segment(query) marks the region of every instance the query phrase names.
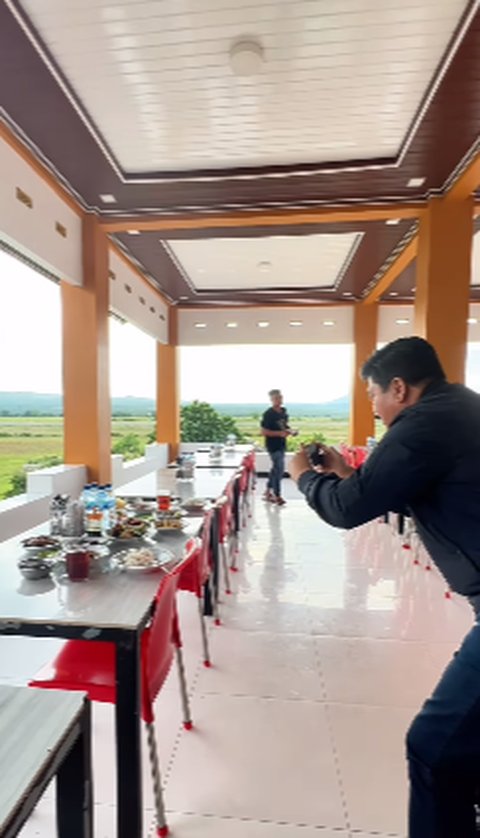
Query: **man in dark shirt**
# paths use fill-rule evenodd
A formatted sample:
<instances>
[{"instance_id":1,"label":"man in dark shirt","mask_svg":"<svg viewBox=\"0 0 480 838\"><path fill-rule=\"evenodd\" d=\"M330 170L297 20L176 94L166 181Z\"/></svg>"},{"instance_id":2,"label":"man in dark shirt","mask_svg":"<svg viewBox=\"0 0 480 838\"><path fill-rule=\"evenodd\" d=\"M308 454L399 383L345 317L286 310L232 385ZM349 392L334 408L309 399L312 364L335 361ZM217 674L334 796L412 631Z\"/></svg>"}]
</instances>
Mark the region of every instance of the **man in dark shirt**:
<instances>
[{"instance_id":1,"label":"man in dark shirt","mask_svg":"<svg viewBox=\"0 0 480 838\"><path fill-rule=\"evenodd\" d=\"M281 391L273 388L269 393L272 406L263 414L261 422L261 431L265 439L266 448L269 454L272 463L264 498L268 501L282 505L286 504L281 495L281 482L284 473L285 463L286 437L294 433L289 426L288 414L283 405L283 397Z\"/></svg>"},{"instance_id":2,"label":"man in dark shirt","mask_svg":"<svg viewBox=\"0 0 480 838\"><path fill-rule=\"evenodd\" d=\"M396 340L374 353L362 370L375 413L389 429L364 465L356 470L350 468L335 449L322 448L323 460L322 474L312 467L305 451L297 453L290 465L290 472L310 505L325 521L337 527L352 528L392 511L409 513L429 553L453 590L469 598L476 615L476 622L410 728L406 739L410 782L409 838L473 838L475 834L475 806L480 788L480 552L480 396L461 385L449 384L433 347L419 337Z\"/></svg>"}]
</instances>

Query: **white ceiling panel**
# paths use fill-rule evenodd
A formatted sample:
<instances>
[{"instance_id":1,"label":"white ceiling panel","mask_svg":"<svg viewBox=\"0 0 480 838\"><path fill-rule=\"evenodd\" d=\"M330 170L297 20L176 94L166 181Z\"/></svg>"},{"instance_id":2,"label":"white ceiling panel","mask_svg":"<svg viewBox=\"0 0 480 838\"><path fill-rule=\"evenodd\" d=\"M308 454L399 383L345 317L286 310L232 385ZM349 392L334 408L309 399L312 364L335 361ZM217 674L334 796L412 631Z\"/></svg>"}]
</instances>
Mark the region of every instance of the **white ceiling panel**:
<instances>
[{"instance_id":1,"label":"white ceiling panel","mask_svg":"<svg viewBox=\"0 0 480 838\"><path fill-rule=\"evenodd\" d=\"M138 172L302 163L393 156L397 153L467 3L463 0L332 0L279 0L267 2L247 0L150 0L146 2L110 0L23 0L22 5L67 79L124 170ZM236 76L228 58L233 44L245 39L257 41L263 51L263 62L255 76Z\"/></svg>"},{"instance_id":2,"label":"white ceiling panel","mask_svg":"<svg viewBox=\"0 0 480 838\"><path fill-rule=\"evenodd\" d=\"M306 236L276 236L261 238L185 240L167 241L167 247L193 287L198 290L242 290L249 289L258 291L283 288L332 288L340 281L362 238L363 233L344 233L340 234L322 234Z\"/></svg>"},{"instance_id":3,"label":"white ceiling panel","mask_svg":"<svg viewBox=\"0 0 480 838\"><path fill-rule=\"evenodd\" d=\"M233 345L280 344L339 344L351 343L353 339L353 308L349 306L311 306L307 308L267 307L258 308L202 310L180 309L178 321L179 342L180 346L235 344Z\"/></svg>"}]
</instances>

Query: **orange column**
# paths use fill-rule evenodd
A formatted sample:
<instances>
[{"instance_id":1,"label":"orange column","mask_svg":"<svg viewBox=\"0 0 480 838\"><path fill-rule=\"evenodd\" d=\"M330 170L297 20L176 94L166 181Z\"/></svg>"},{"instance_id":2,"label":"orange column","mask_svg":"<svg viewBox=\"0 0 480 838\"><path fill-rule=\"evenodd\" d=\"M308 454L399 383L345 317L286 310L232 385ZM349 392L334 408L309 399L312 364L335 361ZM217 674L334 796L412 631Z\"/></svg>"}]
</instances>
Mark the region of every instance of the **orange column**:
<instances>
[{"instance_id":1,"label":"orange column","mask_svg":"<svg viewBox=\"0 0 480 838\"><path fill-rule=\"evenodd\" d=\"M84 464L88 467L88 479L107 483L111 477L111 417L109 383L109 344L108 321L109 306L108 239L93 215L85 215L83 222L83 287L76 287L62 281L63 329L64 444L64 461L69 464Z\"/></svg>"},{"instance_id":2,"label":"orange column","mask_svg":"<svg viewBox=\"0 0 480 838\"><path fill-rule=\"evenodd\" d=\"M167 443L169 447L169 460L174 459L178 454L180 442L180 407L179 388L178 335L177 319L178 315L176 308L170 306L169 313L169 344L163 344L157 343L157 403L156 438L158 443Z\"/></svg>"},{"instance_id":3,"label":"orange column","mask_svg":"<svg viewBox=\"0 0 480 838\"><path fill-rule=\"evenodd\" d=\"M417 264L415 311L415 333L428 340L435 346L448 378L454 382L464 382L465 373L470 287L474 202L471 197L457 199L450 197L431 199L428 211L421 220L420 225Z\"/></svg>"},{"instance_id":4,"label":"orange column","mask_svg":"<svg viewBox=\"0 0 480 838\"><path fill-rule=\"evenodd\" d=\"M360 370L363 364L377 348L378 307L377 303L363 304L359 303L354 306L354 340L352 393L350 413L350 426L349 441L351 445L365 445L368 436L374 436L374 419L371 404L368 398L365 383L360 376Z\"/></svg>"}]
</instances>

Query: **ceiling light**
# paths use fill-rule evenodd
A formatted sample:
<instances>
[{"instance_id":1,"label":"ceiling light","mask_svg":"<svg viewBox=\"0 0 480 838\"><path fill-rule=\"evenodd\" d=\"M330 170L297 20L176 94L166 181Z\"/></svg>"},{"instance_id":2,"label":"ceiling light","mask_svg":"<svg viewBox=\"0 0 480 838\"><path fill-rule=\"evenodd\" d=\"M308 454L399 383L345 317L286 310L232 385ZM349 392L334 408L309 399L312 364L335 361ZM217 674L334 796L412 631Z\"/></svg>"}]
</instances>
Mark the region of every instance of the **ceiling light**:
<instances>
[{"instance_id":1,"label":"ceiling light","mask_svg":"<svg viewBox=\"0 0 480 838\"><path fill-rule=\"evenodd\" d=\"M408 318L399 318L394 322L399 325L406 325L410 322Z\"/></svg>"},{"instance_id":2,"label":"ceiling light","mask_svg":"<svg viewBox=\"0 0 480 838\"><path fill-rule=\"evenodd\" d=\"M106 204L113 204L117 202L117 200L113 194L105 193L107 194L100 194L99 197L102 202Z\"/></svg>"},{"instance_id":3,"label":"ceiling light","mask_svg":"<svg viewBox=\"0 0 480 838\"><path fill-rule=\"evenodd\" d=\"M397 225L400 223L401 219L399 218L389 218L391 219L387 219L385 223L390 226Z\"/></svg>"},{"instance_id":4,"label":"ceiling light","mask_svg":"<svg viewBox=\"0 0 480 838\"><path fill-rule=\"evenodd\" d=\"M467 319L467 323L471 325L474 325L478 323L478 319L474 317L470 317Z\"/></svg>"},{"instance_id":5,"label":"ceiling light","mask_svg":"<svg viewBox=\"0 0 480 838\"><path fill-rule=\"evenodd\" d=\"M323 320L323 325L327 327L331 327L335 325L335 321L331 320L325 320L324 322Z\"/></svg>"},{"instance_id":6,"label":"ceiling light","mask_svg":"<svg viewBox=\"0 0 480 838\"><path fill-rule=\"evenodd\" d=\"M353 293L349 291L346 291L342 292L343 297L344 296L349 297L353 296Z\"/></svg>"},{"instance_id":7,"label":"ceiling light","mask_svg":"<svg viewBox=\"0 0 480 838\"><path fill-rule=\"evenodd\" d=\"M134 236L140 234L140 231L135 229L131 229L133 230L127 230L128 235Z\"/></svg>"},{"instance_id":8,"label":"ceiling light","mask_svg":"<svg viewBox=\"0 0 480 838\"><path fill-rule=\"evenodd\" d=\"M260 261L257 265L258 269L263 272L268 272L271 268L271 263L272 262L264 260L266 261Z\"/></svg>"},{"instance_id":9,"label":"ceiling light","mask_svg":"<svg viewBox=\"0 0 480 838\"><path fill-rule=\"evenodd\" d=\"M230 50L230 65L235 75L242 76L253 76L260 72L264 59L262 46L258 42L245 40L233 44Z\"/></svg>"},{"instance_id":10,"label":"ceiling light","mask_svg":"<svg viewBox=\"0 0 480 838\"><path fill-rule=\"evenodd\" d=\"M416 287L412 287L411 290L411 292L415 292L416 291Z\"/></svg>"},{"instance_id":11,"label":"ceiling light","mask_svg":"<svg viewBox=\"0 0 480 838\"><path fill-rule=\"evenodd\" d=\"M299 327L303 325L303 321L297 320L293 320L289 322L289 325L292 327Z\"/></svg>"},{"instance_id":12,"label":"ceiling light","mask_svg":"<svg viewBox=\"0 0 480 838\"><path fill-rule=\"evenodd\" d=\"M198 322L196 323L195 324L195 328L199 329L203 329L207 327L207 325L206 323Z\"/></svg>"},{"instance_id":13,"label":"ceiling light","mask_svg":"<svg viewBox=\"0 0 480 838\"><path fill-rule=\"evenodd\" d=\"M179 300L182 301L188 300L189 298L188 296L182 295L183 296L179 296Z\"/></svg>"},{"instance_id":14,"label":"ceiling light","mask_svg":"<svg viewBox=\"0 0 480 838\"><path fill-rule=\"evenodd\" d=\"M265 328L269 326L270 325L269 321L260 321L256 324L260 328Z\"/></svg>"},{"instance_id":15,"label":"ceiling light","mask_svg":"<svg viewBox=\"0 0 480 838\"><path fill-rule=\"evenodd\" d=\"M227 328L231 328L231 329L239 327L237 322L228 322L225 324Z\"/></svg>"},{"instance_id":16,"label":"ceiling light","mask_svg":"<svg viewBox=\"0 0 480 838\"><path fill-rule=\"evenodd\" d=\"M425 183L426 179L425 177L412 177L407 183L407 187L410 188L416 188L420 187Z\"/></svg>"},{"instance_id":17,"label":"ceiling light","mask_svg":"<svg viewBox=\"0 0 480 838\"><path fill-rule=\"evenodd\" d=\"M398 296L398 292L392 291L388 293L390 294L388 295L393 296Z\"/></svg>"}]
</instances>

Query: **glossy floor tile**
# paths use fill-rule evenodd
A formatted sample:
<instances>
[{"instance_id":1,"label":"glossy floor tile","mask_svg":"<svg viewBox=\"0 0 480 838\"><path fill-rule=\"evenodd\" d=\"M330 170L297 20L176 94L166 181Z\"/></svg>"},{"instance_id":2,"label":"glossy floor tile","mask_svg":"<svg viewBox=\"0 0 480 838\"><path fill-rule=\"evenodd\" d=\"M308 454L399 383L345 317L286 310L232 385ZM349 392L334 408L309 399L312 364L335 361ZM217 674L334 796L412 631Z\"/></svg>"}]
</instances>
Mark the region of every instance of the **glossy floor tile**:
<instances>
[{"instance_id":1,"label":"glossy floor tile","mask_svg":"<svg viewBox=\"0 0 480 838\"><path fill-rule=\"evenodd\" d=\"M411 538L406 551L393 525L376 522L346 534L328 527L311 511L289 480L283 483L287 506L280 508L262 503L260 480L253 515L242 535L237 574L232 574L232 596L222 595L222 626L209 628L213 669L203 668L196 598L184 593L178 599L187 673L195 727L189 734L182 729L177 675L174 669L156 703L156 725L167 807L173 838L405 838L407 789L404 743L405 731L473 621L468 605L460 597L445 598L446 587L438 571L430 570L427 554ZM95 838L115 838L115 793L113 709L102 705L94 709ZM55 643L0 637L0 681L23 684L57 650ZM22 832L22 838L54 838L52 787ZM147 761L144 754L145 836L152 836L153 802Z\"/></svg>"}]
</instances>

